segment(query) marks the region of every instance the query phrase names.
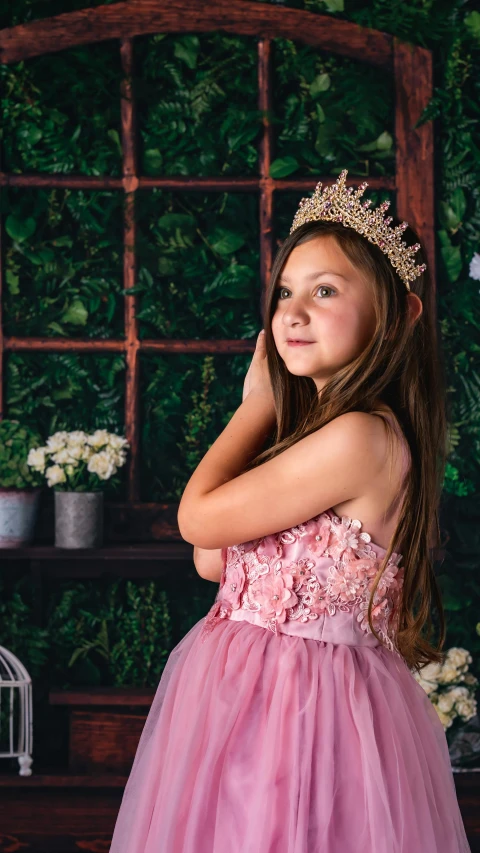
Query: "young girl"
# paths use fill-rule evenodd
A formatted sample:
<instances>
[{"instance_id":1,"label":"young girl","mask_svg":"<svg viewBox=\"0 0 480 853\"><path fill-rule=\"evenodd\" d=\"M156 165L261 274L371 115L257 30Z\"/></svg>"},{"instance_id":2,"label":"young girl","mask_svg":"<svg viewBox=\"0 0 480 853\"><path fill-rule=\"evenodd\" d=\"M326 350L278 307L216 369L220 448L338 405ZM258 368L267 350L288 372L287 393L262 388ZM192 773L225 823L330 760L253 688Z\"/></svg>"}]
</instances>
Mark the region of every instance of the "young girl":
<instances>
[{"instance_id":1,"label":"young girl","mask_svg":"<svg viewBox=\"0 0 480 853\"><path fill-rule=\"evenodd\" d=\"M195 470L184 491L177 516L181 535L194 545L197 572L220 585L210 613L195 624L169 655L143 732L119 812L110 853L466 853L470 850L458 806L445 735L434 706L411 672L426 662L442 660L445 624L430 551L439 542L438 509L446 452L443 377L440 370L432 286L423 263L416 267L412 256L421 246L405 222L392 229L383 217L388 201L371 213L359 200L366 186L345 189L346 169L335 183L300 203L290 234L277 252L266 300L265 320L245 382L243 402ZM437 606L441 636L437 647L430 644L432 604Z\"/></svg>"}]
</instances>

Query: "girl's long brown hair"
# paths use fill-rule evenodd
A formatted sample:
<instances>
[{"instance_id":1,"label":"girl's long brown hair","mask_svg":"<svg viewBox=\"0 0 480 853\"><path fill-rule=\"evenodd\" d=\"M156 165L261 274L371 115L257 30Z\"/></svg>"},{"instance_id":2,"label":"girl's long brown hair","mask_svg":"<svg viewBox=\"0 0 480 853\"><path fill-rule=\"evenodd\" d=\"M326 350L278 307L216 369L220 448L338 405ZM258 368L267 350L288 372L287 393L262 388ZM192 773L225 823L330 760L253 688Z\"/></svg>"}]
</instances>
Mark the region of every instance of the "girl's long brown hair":
<instances>
[{"instance_id":1,"label":"girl's long brown hair","mask_svg":"<svg viewBox=\"0 0 480 853\"><path fill-rule=\"evenodd\" d=\"M369 603L368 620L373 634L382 642L373 626L371 615L375 591L392 552L401 553L405 571L395 643L411 670L431 661L444 661L442 650L445 639L445 619L440 590L435 576L431 549L441 544L438 513L447 454L447 428L445 373L428 268L409 285L422 301L423 311L413 326L407 323L407 288L385 254L353 229L336 222L318 221L303 224L284 240L276 255L265 300L264 318L267 358L277 414L276 430L270 445L249 462L247 470L265 462L347 411L361 411L378 415L384 419L392 447L391 424L377 406L379 399L393 411L409 444L411 465L405 481L399 520L375 579ZM358 357L332 375L321 390L321 400L313 378L293 375L288 371L275 346L271 325L276 306L278 278L290 253L295 246L322 236L332 236L350 261L370 284L377 318L376 330L369 343ZM401 236L406 244L421 243L414 257L416 265L426 262L424 245L410 226ZM432 645L432 599L437 607L441 637L436 647ZM392 227L401 222L393 216Z\"/></svg>"}]
</instances>

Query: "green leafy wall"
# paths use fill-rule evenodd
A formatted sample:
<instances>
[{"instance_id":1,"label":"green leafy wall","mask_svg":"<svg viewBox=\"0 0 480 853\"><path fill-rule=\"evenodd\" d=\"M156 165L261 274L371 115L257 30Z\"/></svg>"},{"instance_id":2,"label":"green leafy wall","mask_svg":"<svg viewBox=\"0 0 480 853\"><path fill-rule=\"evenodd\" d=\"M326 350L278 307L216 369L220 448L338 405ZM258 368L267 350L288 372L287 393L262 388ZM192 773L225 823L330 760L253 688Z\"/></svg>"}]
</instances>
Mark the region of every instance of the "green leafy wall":
<instances>
[{"instance_id":1,"label":"green leafy wall","mask_svg":"<svg viewBox=\"0 0 480 853\"><path fill-rule=\"evenodd\" d=\"M447 557L438 569L448 620L447 646L462 645L474 654L473 670L479 675L480 454L479 283L470 273L473 254L480 252L480 15L473 2L454 0L309 0L274 4L302 8L387 32L434 51L434 94L423 118L435 122L437 277L438 308L449 380L451 451L445 478L442 521ZM256 193L168 192L156 189L137 192L139 325L141 338L254 338L260 327L258 206ZM11 335L123 337L122 242L122 191L101 191L9 188L2 191L0 203L5 222L5 331ZM213 585L194 577L188 602L165 582L61 583L51 590L41 623L35 622L35 595L25 579L3 578L0 641L19 653L43 683L156 684L169 649L206 612L215 592ZM142 36L135 40L139 165L141 175L256 175L261 116L257 108L256 39L222 33ZM274 124L276 141L273 177L337 174L346 166L351 176L394 175L395 163L393 78L377 69L279 38L274 44ZM15 173L28 171L121 176L119 87L121 72L117 42L111 41L0 67L3 169ZM249 358L242 356L147 355L141 360L141 500L177 501L192 470L239 405ZM12 353L6 359L6 416L21 417L47 435L57 429L106 428L123 433L124 358L119 355ZM99 3L18 1L0 11L0 28ZM277 240L286 236L301 193L277 193L274 230ZM376 203L390 196L384 191L370 194Z\"/></svg>"}]
</instances>

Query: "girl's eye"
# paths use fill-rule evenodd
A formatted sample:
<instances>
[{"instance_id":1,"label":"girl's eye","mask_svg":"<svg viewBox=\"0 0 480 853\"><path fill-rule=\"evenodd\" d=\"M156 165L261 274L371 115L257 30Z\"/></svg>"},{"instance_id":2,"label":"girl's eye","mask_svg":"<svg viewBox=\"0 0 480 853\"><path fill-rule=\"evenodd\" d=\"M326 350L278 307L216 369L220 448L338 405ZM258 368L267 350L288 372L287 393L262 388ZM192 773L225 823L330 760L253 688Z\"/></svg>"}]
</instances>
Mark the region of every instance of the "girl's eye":
<instances>
[{"instance_id":1,"label":"girl's eye","mask_svg":"<svg viewBox=\"0 0 480 853\"><path fill-rule=\"evenodd\" d=\"M289 292L288 288L284 287L278 287L277 290L280 301L285 301L282 299L281 292L285 291ZM329 286L325 285L320 285L317 289L317 291L322 290L327 290L333 292L335 292L333 288Z\"/></svg>"},{"instance_id":2,"label":"girl's eye","mask_svg":"<svg viewBox=\"0 0 480 853\"><path fill-rule=\"evenodd\" d=\"M320 285L318 289L318 290L325 289L332 292L335 292L333 288L329 286L325 285Z\"/></svg>"}]
</instances>

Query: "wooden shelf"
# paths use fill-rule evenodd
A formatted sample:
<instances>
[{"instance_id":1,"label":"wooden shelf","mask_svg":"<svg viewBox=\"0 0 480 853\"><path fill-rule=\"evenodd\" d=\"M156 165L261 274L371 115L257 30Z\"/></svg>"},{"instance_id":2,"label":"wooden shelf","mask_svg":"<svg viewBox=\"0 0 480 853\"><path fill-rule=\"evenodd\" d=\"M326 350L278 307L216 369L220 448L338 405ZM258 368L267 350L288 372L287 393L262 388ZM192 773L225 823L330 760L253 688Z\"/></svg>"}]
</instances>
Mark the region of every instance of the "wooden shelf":
<instances>
[{"instance_id":1,"label":"wooden shelf","mask_svg":"<svg viewBox=\"0 0 480 853\"><path fill-rule=\"evenodd\" d=\"M173 541L171 542L155 542L132 544L108 544L101 548L95 549L68 549L58 548L53 545L32 545L16 548L0 548L0 558L8 559L61 560L69 559L78 560L155 560L193 560L193 545L184 541Z\"/></svg>"},{"instance_id":2,"label":"wooden shelf","mask_svg":"<svg viewBox=\"0 0 480 853\"><path fill-rule=\"evenodd\" d=\"M31 776L23 777L13 773L9 774L4 773L0 774L0 788L115 788L124 788L128 776L111 774L93 775L79 775L69 774L67 770L56 771L50 769L49 773L42 771L37 774L34 770Z\"/></svg>"},{"instance_id":3,"label":"wooden shelf","mask_svg":"<svg viewBox=\"0 0 480 853\"><path fill-rule=\"evenodd\" d=\"M0 561L4 570L9 566L11 570L16 571L24 561L40 583L42 578L61 579L92 579L107 575L129 578L149 578L162 577L178 571L181 565L182 578L187 579L197 575L193 560L193 545L182 540L166 542L143 542L135 544L109 544L97 549L65 549L57 548L52 545L33 545L17 548L0 548Z\"/></svg>"},{"instance_id":4,"label":"wooden shelf","mask_svg":"<svg viewBox=\"0 0 480 853\"><path fill-rule=\"evenodd\" d=\"M82 707L91 706L128 706L150 707L156 688L104 687L89 687L65 690L52 688L49 693L49 705L56 705Z\"/></svg>"}]
</instances>

